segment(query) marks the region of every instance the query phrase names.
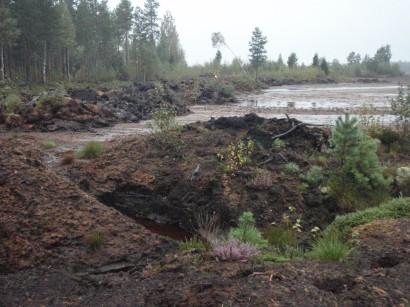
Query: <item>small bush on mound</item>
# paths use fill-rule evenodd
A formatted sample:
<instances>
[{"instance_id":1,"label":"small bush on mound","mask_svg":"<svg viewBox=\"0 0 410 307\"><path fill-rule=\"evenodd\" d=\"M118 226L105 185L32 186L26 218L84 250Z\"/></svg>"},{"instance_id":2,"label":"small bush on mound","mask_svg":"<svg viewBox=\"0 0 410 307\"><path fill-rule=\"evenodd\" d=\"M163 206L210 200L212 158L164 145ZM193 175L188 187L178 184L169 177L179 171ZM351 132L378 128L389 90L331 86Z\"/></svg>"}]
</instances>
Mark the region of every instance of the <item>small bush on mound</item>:
<instances>
[{"instance_id":1,"label":"small bush on mound","mask_svg":"<svg viewBox=\"0 0 410 307\"><path fill-rule=\"evenodd\" d=\"M388 191L390 180L384 178L383 173L384 169L381 165L377 154L378 146L378 142L367 135L359 126L356 118L350 118L347 114L344 119L340 118L337 121L330 141L333 147L332 152L335 167L331 170L329 185L331 193L338 202L339 206L349 209L354 209L371 206L379 203L389 198Z\"/></svg>"},{"instance_id":2,"label":"small bush on mound","mask_svg":"<svg viewBox=\"0 0 410 307\"><path fill-rule=\"evenodd\" d=\"M102 154L104 149L103 148L102 144L98 142L93 141L88 143L78 152L78 157L82 159L92 159L97 158Z\"/></svg>"},{"instance_id":3,"label":"small bush on mound","mask_svg":"<svg viewBox=\"0 0 410 307\"><path fill-rule=\"evenodd\" d=\"M262 234L255 226L255 221L252 212L244 212L239 219L239 227L230 229L229 238L240 240L239 241L252 244L256 246L264 247L268 245L268 241L262 238Z\"/></svg>"},{"instance_id":4,"label":"small bush on mound","mask_svg":"<svg viewBox=\"0 0 410 307\"><path fill-rule=\"evenodd\" d=\"M298 165L295 163L291 162L291 163L286 164L285 169L286 174L292 175L296 175L300 173L300 169Z\"/></svg>"},{"instance_id":5,"label":"small bush on mound","mask_svg":"<svg viewBox=\"0 0 410 307\"><path fill-rule=\"evenodd\" d=\"M18 109L22 106L22 101L20 97L14 94L9 94L11 95L7 96L1 104L3 105L6 113L9 114L17 113Z\"/></svg>"},{"instance_id":6,"label":"small bush on mound","mask_svg":"<svg viewBox=\"0 0 410 307\"><path fill-rule=\"evenodd\" d=\"M95 231L86 236L86 242L90 247L91 249L95 250L101 248L105 240L105 237L103 233L96 231Z\"/></svg>"},{"instance_id":7,"label":"small bush on mound","mask_svg":"<svg viewBox=\"0 0 410 307\"><path fill-rule=\"evenodd\" d=\"M206 247L203 241L197 238L192 238L192 239L184 241L179 244L179 249L183 251L201 251L206 250Z\"/></svg>"},{"instance_id":8,"label":"small bush on mound","mask_svg":"<svg viewBox=\"0 0 410 307\"><path fill-rule=\"evenodd\" d=\"M301 179L307 184L311 187L318 187L323 181L323 171L321 167L317 166L313 166L306 174L307 175L301 175Z\"/></svg>"},{"instance_id":9,"label":"small bush on mound","mask_svg":"<svg viewBox=\"0 0 410 307\"><path fill-rule=\"evenodd\" d=\"M345 259L351 251L351 247L346 243L343 242L342 237L339 232L335 231L329 231L324 233L322 237L321 237L314 243L312 251L308 253L308 256L314 259L324 261L341 261Z\"/></svg>"},{"instance_id":10,"label":"small bush on mound","mask_svg":"<svg viewBox=\"0 0 410 307\"><path fill-rule=\"evenodd\" d=\"M335 221L330 225L328 227L325 232L338 231L344 238L348 238L351 232L354 227L362 225L367 224L375 220L384 219L389 219L410 218L410 198L398 198L377 207L369 208L368 209L336 217Z\"/></svg>"},{"instance_id":11,"label":"small bush on mound","mask_svg":"<svg viewBox=\"0 0 410 307\"><path fill-rule=\"evenodd\" d=\"M226 152L220 153L217 155L220 160L225 162L224 171L228 173L234 173L238 171L247 165L251 162L251 158L255 148L255 143L251 140L245 141L241 141L234 143L229 144Z\"/></svg>"},{"instance_id":12,"label":"small bush on mound","mask_svg":"<svg viewBox=\"0 0 410 307\"><path fill-rule=\"evenodd\" d=\"M49 108L53 110L53 111L57 111L64 103L64 97L60 96L43 96L39 98L36 104L37 107L43 109Z\"/></svg>"},{"instance_id":13,"label":"small bush on mound","mask_svg":"<svg viewBox=\"0 0 410 307\"><path fill-rule=\"evenodd\" d=\"M251 259L258 255L259 252L257 247L253 244L241 242L240 240L231 238L229 240L216 243L213 246L213 256L220 260L225 261L246 261Z\"/></svg>"},{"instance_id":14,"label":"small bush on mound","mask_svg":"<svg viewBox=\"0 0 410 307\"><path fill-rule=\"evenodd\" d=\"M162 106L160 109L153 113L152 122L148 126L153 132L152 134L154 143L158 145L160 148L170 150L176 150L180 149L183 145L183 143L177 134L179 130L179 126L176 121L176 113L173 109L166 107Z\"/></svg>"}]
</instances>

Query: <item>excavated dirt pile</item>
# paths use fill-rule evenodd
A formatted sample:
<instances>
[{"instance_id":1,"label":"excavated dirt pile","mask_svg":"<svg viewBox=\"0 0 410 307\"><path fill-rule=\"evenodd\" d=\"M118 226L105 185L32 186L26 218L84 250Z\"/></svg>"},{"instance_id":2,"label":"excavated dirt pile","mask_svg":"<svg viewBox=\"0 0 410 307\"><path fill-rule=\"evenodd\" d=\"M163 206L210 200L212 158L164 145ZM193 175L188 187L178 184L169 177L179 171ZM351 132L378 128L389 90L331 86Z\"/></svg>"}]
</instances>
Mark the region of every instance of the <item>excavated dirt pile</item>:
<instances>
[{"instance_id":1,"label":"excavated dirt pile","mask_svg":"<svg viewBox=\"0 0 410 307\"><path fill-rule=\"evenodd\" d=\"M150 233L113 209L105 206L80 190L73 184L52 173L43 165L40 152L28 141L5 140L0 139L0 272L2 273L24 269L46 264L83 267L84 268L97 267L122 261L136 262L144 255L157 248L165 247L170 244Z\"/></svg>"},{"instance_id":2,"label":"excavated dirt pile","mask_svg":"<svg viewBox=\"0 0 410 307\"><path fill-rule=\"evenodd\" d=\"M225 226L233 225L243 211L250 210L254 212L259 226L266 226L274 222L280 222L284 213L288 211L290 206L295 207L298 214L303 215L303 224L307 227L325 224L333 219L335 206L328 205L328 199L324 198L318 189L303 191L299 175L289 175L284 172L284 166L290 162L298 163L304 173L310 166L309 156L315 157L326 149L328 132L320 128L308 127L293 119L265 119L252 114L243 117L222 118L202 124L187 125L177 134L178 144L164 149L155 142L155 137L138 138L120 142L98 159L90 162L81 161L65 168L69 177L83 189L107 205L112 206L131 216L141 216L163 223L175 224L189 230L198 228L198 219L204 216L216 215ZM241 140L253 140L256 146L250 164L234 174L230 174L224 171L225 161L218 160L218 154L225 152L229 144L235 144ZM286 145L281 151L272 151L272 137L287 131L298 125L296 129L283 138Z\"/></svg>"},{"instance_id":3,"label":"excavated dirt pile","mask_svg":"<svg viewBox=\"0 0 410 307\"><path fill-rule=\"evenodd\" d=\"M52 90L38 96L22 95L23 104L17 106L13 112L6 113L6 109L0 98L0 129L48 131L84 131L112 125L116 123L135 122L151 118L153 112L162 107L173 109L178 116L189 113L188 105L197 104L219 104L236 101L232 92L226 90L223 84L208 78L201 78L196 80L188 80L177 83L164 81L158 82L135 83L117 90L112 90L105 88L94 89L90 88L80 89L69 89L67 93Z\"/></svg>"}]
</instances>

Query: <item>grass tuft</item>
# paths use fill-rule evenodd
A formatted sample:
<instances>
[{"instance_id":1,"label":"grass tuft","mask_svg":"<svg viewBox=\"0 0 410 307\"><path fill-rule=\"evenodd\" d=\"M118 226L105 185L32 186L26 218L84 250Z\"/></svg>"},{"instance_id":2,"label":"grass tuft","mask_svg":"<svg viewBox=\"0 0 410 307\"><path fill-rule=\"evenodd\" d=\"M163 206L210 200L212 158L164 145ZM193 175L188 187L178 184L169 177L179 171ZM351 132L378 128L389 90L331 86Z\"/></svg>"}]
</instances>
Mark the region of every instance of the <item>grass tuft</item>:
<instances>
[{"instance_id":1,"label":"grass tuft","mask_svg":"<svg viewBox=\"0 0 410 307\"><path fill-rule=\"evenodd\" d=\"M87 143L77 154L80 159L92 159L97 158L102 154L104 149L102 144L98 142L93 141L88 143Z\"/></svg>"}]
</instances>

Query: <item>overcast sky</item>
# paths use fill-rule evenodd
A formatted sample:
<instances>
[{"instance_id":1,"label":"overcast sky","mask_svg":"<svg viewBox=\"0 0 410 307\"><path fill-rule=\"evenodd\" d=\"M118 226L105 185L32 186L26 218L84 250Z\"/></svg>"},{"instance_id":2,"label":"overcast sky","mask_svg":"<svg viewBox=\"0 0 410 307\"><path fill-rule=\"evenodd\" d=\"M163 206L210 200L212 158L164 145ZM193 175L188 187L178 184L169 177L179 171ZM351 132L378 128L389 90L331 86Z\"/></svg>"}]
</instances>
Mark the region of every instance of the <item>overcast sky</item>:
<instances>
[{"instance_id":1,"label":"overcast sky","mask_svg":"<svg viewBox=\"0 0 410 307\"><path fill-rule=\"evenodd\" d=\"M392 47L393 60L410 60L410 24L409 20L410 8L410 0L251 0L160 0L161 15L168 9L175 18L183 47L189 64L203 63L213 58L216 51L212 48L211 39L211 33L219 31L225 36L226 41L237 55L243 59L248 59L248 43L253 30L257 25L268 38L267 50L269 58L276 60L280 52L285 59L292 51L296 52L301 62L310 63L315 51L331 60L336 58L345 63L347 54L351 51L373 55L379 46L389 43ZM223 50L224 60L230 61L232 56L229 50ZM143 4L144 0L131 0L133 6ZM111 7L115 7L120 0L108 0Z\"/></svg>"}]
</instances>

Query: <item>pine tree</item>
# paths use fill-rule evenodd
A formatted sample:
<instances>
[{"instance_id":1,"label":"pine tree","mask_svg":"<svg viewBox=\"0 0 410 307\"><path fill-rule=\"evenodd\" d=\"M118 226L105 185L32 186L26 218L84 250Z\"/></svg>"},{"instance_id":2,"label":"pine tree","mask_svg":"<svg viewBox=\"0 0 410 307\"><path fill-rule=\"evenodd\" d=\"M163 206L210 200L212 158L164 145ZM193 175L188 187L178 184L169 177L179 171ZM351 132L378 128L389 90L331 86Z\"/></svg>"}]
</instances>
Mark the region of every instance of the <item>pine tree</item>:
<instances>
[{"instance_id":1,"label":"pine tree","mask_svg":"<svg viewBox=\"0 0 410 307\"><path fill-rule=\"evenodd\" d=\"M222 54L220 50L219 49L216 53L215 57L213 62L216 67L219 68L221 64L222 60Z\"/></svg>"},{"instance_id":2,"label":"pine tree","mask_svg":"<svg viewBox=\"0 0 410 307\"><path fill-rule=\"evenodd\" d=\"M144 30L147 39L153 44L155 45L156 42L160 33L159 31L158 16L159 2L156 0L146 0L144 4L144 8L142 18L143 16Z\"/></svg>"},{"instance_id":3,"label":"pine tree","mask_svg":"<svg viewBox=\"0 0 410 307\"><path fill-rule=\"evenodd\" d=\"M347 114L344 119L340 118L337 121L330 142L333 147L332 154L335 161L335 167L332 171L330 181L330 187L333 194L340 202L342 206L351 207L360 206L364 204L370 204L381 201L386 197L389 181L384 178L383 173L383 169L377 156L378 142L367 135L360 127L356 118L350 118Z\"/></svg>"},{"instance_id":4,"label":"pine tree","mask_svg":"<svg viewBox=\"0 0 410 307\"><path fill-rule=\"evenodd\" d=\"M277 61L277 64L280 69L281 68L285 66L283 59L281 54L280 53Z\"/></svg>"},{"instance_id":5,"label":"pine tree","mask_svg":"<svg viewBox=\"0 0 410 307\"><path fill-rule=\"evenodd\" d=\"M161 61L165 64L175 65L180 64L185 64L185 56L179 40L179 36L176 28L175 21L170 12L166 12L161 25L160 32L160 36L158 46L158 55Z\"/></svg>"},{"instance_id":6,"label":"pine tree","mask_svg":"<svg viewBox=\"0 0 410 307\"><path fill-rule=\"evenodd\" d=\"M313 58L312 65L314 67L318 67L320 66L320 62L318 54L316 53Z\"/></svg>"},{"instance_id":7,"label":"pine tree","mask_svg":"<svg viewBox=\"0 0 410 307\"><path fill-rule=\"evenodd\" d=\"M253 32L251 40L249 44L250 48L249 50L250 52L250 61L255 70L256 78L256 80L258 80L258 76L259 68L265 63L267 58L266 53L265 45L267 44L267 37L263 36L261 31L257 26Z\"/></svg>"},{"instance_id":8,"label":"pine tree","mask_svg":"<svg viewBox=\"0 0 410 307\"><path fill-rule=\"evenodd\" d=\"M288 59L287 63L289 68L292 69L296 67L297 67L298 58L297 57L296 53L291 53L291 54L288 58Z\"/></svg>"},{"instance_id":9,"label":"pine tree","mask_svg":"<svg viewBox=\"0 0 410 307\"><path fill-rule=\"evenodd\" d=\"M326 59L324 58L323 57L320 61L320 69L327 75L329 75L330 71L329 69L329 65Z\"/></svg>"},{"instance_id":10,"label":"pine tree","mask_svg":"<svg viewBox=\"0 0 410 307\"><path fill-rule=\"evenodd\" d=\"M133 8L129 0L121 0L115 11L116 25L118 32L119 37L119 41L124 43L124 61L125 65L128 65L129 59L129 38L132 27L133 12Z\"/></svg>"},{"instance_id":11,"label":"pine tree","mask_svg":"<svg viewBox=\"0 0 410 307\"><path fill-rule=\"evenodd\" d=\"M5 80L5 61L4 56L5 58L4 51L5 47L13 45L16 41L19 34L19 30L17 28L17 22L12 16L8 6L1 4L0 7L0 81Z\"/></svg>"},{"instance_id":12,"label":"pine tree","mask_svg":"<svg viewBox=\"0 0 410 307\"><path fill-rule=\"evenodd\" d=\"M63 49L63 69L65 77L68 81L71 81L71 76L70 69L71 71L70 58L70 49L74 48L75 44L75 38L76 32L71 13L66 1L61 1L59 5L59 12L61 20L61 31L60 36Z\"/></svg>"}]
</instances>

